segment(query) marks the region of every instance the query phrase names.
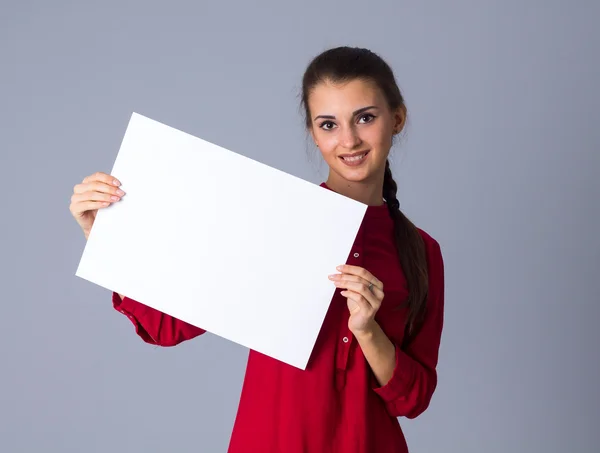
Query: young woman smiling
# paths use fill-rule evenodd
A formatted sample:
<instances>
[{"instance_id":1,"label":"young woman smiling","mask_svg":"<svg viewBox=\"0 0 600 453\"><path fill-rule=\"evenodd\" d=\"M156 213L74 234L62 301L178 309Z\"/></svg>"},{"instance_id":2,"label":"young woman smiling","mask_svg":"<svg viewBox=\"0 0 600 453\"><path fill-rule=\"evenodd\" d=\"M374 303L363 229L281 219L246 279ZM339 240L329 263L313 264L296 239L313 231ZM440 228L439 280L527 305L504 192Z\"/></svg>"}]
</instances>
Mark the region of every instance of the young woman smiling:
<instances>
[{"instance_id":1,"label":"young woman smiling","mask_svg":"<svg viewBox=\"0 0 600 453\"><path fill-rule=\"evenodd\" d=\"M329 177L320 186L369 205L365 217L347 261L328 277L337 288L307 368L303 371L251 350L239 406L228 453L404 453L409 451L397 417L415 418L428 407L437 384L436 369L444 315L444 269L440 245L429 234L414 225L401 211L388 159L393 139L405 126L407 110L391 68L382 58L367 49L339 47L323 52L310 63L303 77L302 102L306 117L306 126L329 168ZM112 293L114 308L130 318L143 341L162 346L173 346L203 334L204 330L162 313L123 295ZM106 173L94 173L75 186L70 210L88 237L97 211L119 201L124 194L119 188L120 183Z\"/></svg>"}]
</instances>

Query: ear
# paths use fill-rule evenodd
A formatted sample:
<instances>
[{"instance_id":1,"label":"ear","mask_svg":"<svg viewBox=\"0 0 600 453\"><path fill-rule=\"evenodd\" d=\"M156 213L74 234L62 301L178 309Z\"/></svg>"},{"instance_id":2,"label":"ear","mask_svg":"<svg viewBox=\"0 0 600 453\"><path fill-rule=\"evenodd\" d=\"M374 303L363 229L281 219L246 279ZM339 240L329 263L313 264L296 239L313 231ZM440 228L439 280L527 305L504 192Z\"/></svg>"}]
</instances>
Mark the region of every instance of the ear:
<instances>
[{"instance_id":1,"label":"ear","mask_svg":"<svg viewBox=\"0 0 600 453\"><path fill-rule=\"evenodd\" d=\"M404 104L393 112L393 134L395 135L399 133L404 129L406 121L407 114L407 110Z\"/></svg>"}]
</instances>

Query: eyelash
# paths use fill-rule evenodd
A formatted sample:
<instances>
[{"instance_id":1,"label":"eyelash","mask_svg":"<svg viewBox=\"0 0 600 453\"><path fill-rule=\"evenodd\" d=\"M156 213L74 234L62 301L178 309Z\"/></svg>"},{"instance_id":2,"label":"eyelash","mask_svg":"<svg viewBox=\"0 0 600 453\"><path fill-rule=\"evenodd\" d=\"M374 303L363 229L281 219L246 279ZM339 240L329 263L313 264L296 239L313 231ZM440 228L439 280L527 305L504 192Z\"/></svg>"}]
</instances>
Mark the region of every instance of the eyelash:
<instances>
[{"instance_id":1,"label":"eyelash","mask_svg":"<svg viewBox=\"0 0 600 453\"><path fill-rule=\"evenodd\" d=\"M362 115L358 118L368 117L372 118L371 119L368 123L372 122L376 117L376 116L370 113L366 113ZM333 122L329 120L322 122L319 127L324 130L326 131L330 131L332 129L325 129L323 126L327 124L333 124Z\"/></svg>"}]
</instances>

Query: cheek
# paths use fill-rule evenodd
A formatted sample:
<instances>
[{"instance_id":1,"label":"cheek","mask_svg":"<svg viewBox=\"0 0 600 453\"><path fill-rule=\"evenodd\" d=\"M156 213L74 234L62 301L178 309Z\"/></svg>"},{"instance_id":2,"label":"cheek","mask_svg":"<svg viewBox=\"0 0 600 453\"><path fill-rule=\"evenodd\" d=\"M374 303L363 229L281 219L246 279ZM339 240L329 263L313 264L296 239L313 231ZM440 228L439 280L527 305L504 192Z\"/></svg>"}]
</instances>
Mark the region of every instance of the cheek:
<instances>
[{"instance_id":1,"label":"cheek","mask_svg":"<svg viewBox=\"0 0 600 453\"><path fill-rule=\"evenodd\" d=\"M317 138L319 146L319 150L320 150L325 160L335 159L335 152L337 148L337 140L333 134L330 134L326 136L321 136Z\"/></svg>"},{"instance_id":2,"label":"cheek","mask_svg":"<svg viewBox=\"0 0 600 453\"><path fill-rule=\"evenodd\" d=\"M371 145L385 151L391 146L392 140L392 131L384 127L380 127L378 128L374 128L369 131L367 140L371 143Z\"/></svg>"}]
</instances>

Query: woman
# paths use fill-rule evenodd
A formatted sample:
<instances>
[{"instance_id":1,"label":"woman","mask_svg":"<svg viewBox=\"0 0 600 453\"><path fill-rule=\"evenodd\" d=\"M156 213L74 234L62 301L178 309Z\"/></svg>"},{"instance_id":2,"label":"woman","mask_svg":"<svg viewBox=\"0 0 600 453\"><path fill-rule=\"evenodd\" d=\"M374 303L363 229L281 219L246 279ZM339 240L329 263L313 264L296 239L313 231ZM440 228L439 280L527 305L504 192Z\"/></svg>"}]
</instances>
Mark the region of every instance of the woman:
<instances>
[{"instance_id":1,"label":"woman","mask_svg":"<svg viewBox=\"0 0 600 453\"><path fill-rule=\"evenodd\" d=\"M307 368L303 371L251 350L239 406L228 453L330 453L399 453L408 451L397 417L415 418L428 407L437 384L436 368L443 322L444 282L443 262L439 244L425 232L412 224L400 211L388 158L393 138L405 126L407 110L391 69L379 56L366 49L340 47L323 52L310 63L303 77L302 98L307 128L329 167L329 178L321 186L369 205L347 263L329 276L336 290ZM201 335L204 331L122 295L113 294L113 307L131 319L139 336L148 343L164 346L172 346ZM70 210L88 237L97 211L117 201L125 194L117 187L121 184L106 173L96 173L75 186Z\"/></svg>"}]
</instances>

